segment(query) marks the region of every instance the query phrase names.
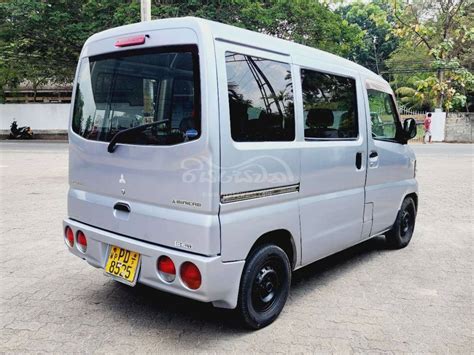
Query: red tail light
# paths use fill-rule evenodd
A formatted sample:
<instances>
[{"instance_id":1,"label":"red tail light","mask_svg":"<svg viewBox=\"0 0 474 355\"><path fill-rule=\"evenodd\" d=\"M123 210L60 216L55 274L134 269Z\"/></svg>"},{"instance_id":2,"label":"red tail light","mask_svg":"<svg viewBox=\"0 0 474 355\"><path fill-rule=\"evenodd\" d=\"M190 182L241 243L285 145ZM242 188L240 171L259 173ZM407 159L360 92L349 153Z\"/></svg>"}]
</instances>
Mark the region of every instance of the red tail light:
<instances>
[{"instance_id":1,"label":"red tail light","mask_svg":"<svg viewBox=\"0 0 474 355\"><path fill-rule=\"evenodd\" d=\"M134 36L125 38L121 38L116 41L115 44L116 47L125 47L129 46L140 45L145 43L146 36L144 35L136 35L138 36Z\"/></svg>"},{"instance_id":2,"label":"red tail light","mask_svg":"<svg viewBox=\"0 0 474 355\"><path fill-rule=\"evenodd\" d=\"M160 276L163 280L167 282L171 282L175 280L176 275L176 271L175 266L173 262L170 257L164 256L160 256L157 263L157 268Z\"/></svg>"},{"instance_id":3,"label":"red tail light","mask_svg":"<svg viewBox=\"0 0 474 355\"><path fill-rule=\"evenodd\" d=\"M84 253L87 249L87 239L85 235L82 231L79 231L77 234L77 241L78 249Z\"/></svg>"},{"instance_id":4,"label":"red tail light","mask_svg":"<svg viewBox=\"0 0 474 355\"><path fill-rule=\"evenodd\" d=\"M65 234L66 244L70 247L72 248L74 245L74 234L72 230L68 225L65 229Z\"/></svg>"},{"instance_id":5,"label":"red tail light","mask_svg":"<svg viewBox=\"0 0 474 355\"><path fill-rule=\"evenodd\" d=\"M197 289L201 286L201 274L197 266L190 262L186 262L182 264L180 272L181 278L184 284L189 288L194 290Z\"/></svg>"}]
</instances>

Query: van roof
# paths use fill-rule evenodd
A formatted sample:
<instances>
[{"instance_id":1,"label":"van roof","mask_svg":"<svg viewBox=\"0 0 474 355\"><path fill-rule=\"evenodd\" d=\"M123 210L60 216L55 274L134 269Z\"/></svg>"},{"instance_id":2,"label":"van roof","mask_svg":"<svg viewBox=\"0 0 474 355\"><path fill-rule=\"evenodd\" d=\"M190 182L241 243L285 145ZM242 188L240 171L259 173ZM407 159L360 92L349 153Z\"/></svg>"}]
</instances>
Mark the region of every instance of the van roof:
<instances>
[{"instance_id":1,"label":"van roof","mask_svg":"<svg viewBox=\"0 0 474 355\"><path fill-rule=\"evenodd\" d=\"M251 42L252 47L260 48L294 56L313 57L317 56L321 60L327 61L340 66L357 71L371 81L386 86L390 89L389 85L382 77L362 66L344 58L315 48L306 46L268 35L213 21L194 17L181 17L177 18L162 19L136 23L106 30L95 34L86 41L86 44L95 41L117 36L155 30L159 28L190 28L199 33L210 35L214 38L230 42L247 45Z\"/></svg>"}]
</instances>

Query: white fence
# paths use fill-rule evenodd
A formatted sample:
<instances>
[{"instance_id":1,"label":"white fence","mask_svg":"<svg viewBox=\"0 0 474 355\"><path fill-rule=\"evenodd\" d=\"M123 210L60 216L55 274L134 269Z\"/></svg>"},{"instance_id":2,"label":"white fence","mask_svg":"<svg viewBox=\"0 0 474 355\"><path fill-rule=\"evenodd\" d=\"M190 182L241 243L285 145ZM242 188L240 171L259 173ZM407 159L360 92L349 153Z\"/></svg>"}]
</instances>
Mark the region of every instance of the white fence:
<instances>
[{"instance_id":1,"label":"white fence","mask_svg":"<svg viewBox=\"0 0 474 355\"><path fill-rule=\"evenodd\" d=\"M400 114L403 115L408 115L415 116L419 115L424 114L426 113L423 111L410 109L403 105L399 105L398 108Z\"/></svg>"},{"instance_id":2,"label":"white fence","mask_svg":"<svg viewBox=\"0 0 474 355\"><path fill-rule=\"evenodd\" d=\"M28 104L0 104L0 130L10 130L10 125L14 119L17 121L19 126L30 126L35 131L67 131L69 116L70 104L55 104L39 103L37 104L32 103Z\"/></svg>"}]
</instances>

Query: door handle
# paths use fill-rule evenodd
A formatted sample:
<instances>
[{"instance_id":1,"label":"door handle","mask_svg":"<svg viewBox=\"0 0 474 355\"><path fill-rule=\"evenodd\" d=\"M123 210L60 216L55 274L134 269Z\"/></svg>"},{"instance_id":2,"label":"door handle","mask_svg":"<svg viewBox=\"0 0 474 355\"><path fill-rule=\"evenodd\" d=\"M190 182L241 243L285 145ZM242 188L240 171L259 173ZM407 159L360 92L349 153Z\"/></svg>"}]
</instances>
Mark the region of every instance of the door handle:
<instances>
[{"instance_id":1,"label":"door handle","mask_svg":"<svg viewBox=\"0 0 474 355\"><path fill-rule=\"evenodd\" d=\"M360 170L362 166L362 152L357 152L356 155L356 162L355 162L357 170Z\"/></svg>"},{"instance_id":2,"label":"door handle","mask_svg":"<svg viewBox=\"0 0 474 355\"><path fill-rule=\"evenodd\" d=\"M114 209L120 211L130 213L131 210L129 205L127 203L119 202L114 205Z\"/></svg>"},{"instance_id":3,"label":"door handle","mask_svg":"<svg viewBox=\"0 0 474 355\"><path fill-rule=\"evenodd\" d=\"M374 168L378 167L378 153L375 151L371 151L369 155L369 168Z\"/></svg>"}]
</instances>

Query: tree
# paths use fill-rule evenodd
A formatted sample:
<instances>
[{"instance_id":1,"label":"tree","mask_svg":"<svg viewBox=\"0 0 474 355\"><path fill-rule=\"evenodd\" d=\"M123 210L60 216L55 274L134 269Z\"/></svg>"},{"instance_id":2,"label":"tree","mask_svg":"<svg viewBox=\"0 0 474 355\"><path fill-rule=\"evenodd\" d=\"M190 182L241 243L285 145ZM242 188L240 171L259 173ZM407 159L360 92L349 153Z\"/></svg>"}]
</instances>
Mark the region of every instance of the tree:
<instances>
[{"instance_id":1,"label":"tree","mask_svg":"<svg viewBox=\"0 0 474 355\"><path fill-rule=\"evenodd\" d=\"M410 44L412 48L425 47L432 59L432 67L436 72L435 81L427 77L436 95L436 106L449 110L465 101L467 92L474 89L472 85L474 81L472 72L473 66L472 60L473 56L474 27L469 15L474 9L474 2L467 0L413 0L406 4L401 4L399 0L394 0L394 14L398 22L396 33Z\"/></svg>"},{"instance_id":2,"label":"tree","mask_svg":"<svg viewBox=\"0 0 474 355\"><path fill-rule=\"evenodd\" d=\"M61 0L38 1L34 0L13 0L0 3L0 85L14 87L22 82L29 82L35 92L38 87L47 83L71 83L80 51L84 42L91 34L107 28L131 22L136 22L139 18L139 4L135 1L108 0L110 1L91 0L87 1ZM136 17L132 11L137 6Z\"/></svg>"},{"instance_id":3,"label":"tree","mask_svg":"<svg viewBox=\"0 0 474 355\"><path fill-rule=\"evenodd\" d=\"M29 81L35 88L46 83L70 83L73 78L77 61L82 45L90 35L105 29L140 21L140 4L138 0L11 0L0 2L0 85L13 87L19 83ZM354 45L361 45L363 34L358 26L349 24L325 5L312 0L263 0L259 1L243 0L216 0L212 1L182 0L155 0L152 6L152 18L162 18L184 16L196 16L226 23L269 34L319 48L344 56L349 56Z\"/></svg>"},{"instance_id":4,"label":"tree","mask_svg":"<svg viewBox=\"0 0 474 355\"><path fill-rule=\"evenodd\" d=\"M363 45L359 46L353 46L354 50L353 60L375 72L380 73L386 71L386 66L385 62L393 51L398 47L399 41L398 37L393 33L392 29L395 24L395 19L392 14L393 10L388 2L381 0L376 0L368 3L360 0L341 7L337 10L345 20L360 27L364 32Z\"/></svg>"},{"instance_id":5,"label":"tree","mask_svg":"<svg viewBox=\"0 0 474 355\"><path fill-rule=\"evenodd\" d=\"M196 16L232 25L267 34L324 50L343 56L349 56L352 51L353 46L361 45L363 34L358 26L350 24L342 19L340 15L330 10L328 6L312 0L268 0L264 1L242 0L229 0L197 1L193 0L171 1L162 0L152 5L152 18L159 18L189 16Z\"/></svg>"}]
</instances>

